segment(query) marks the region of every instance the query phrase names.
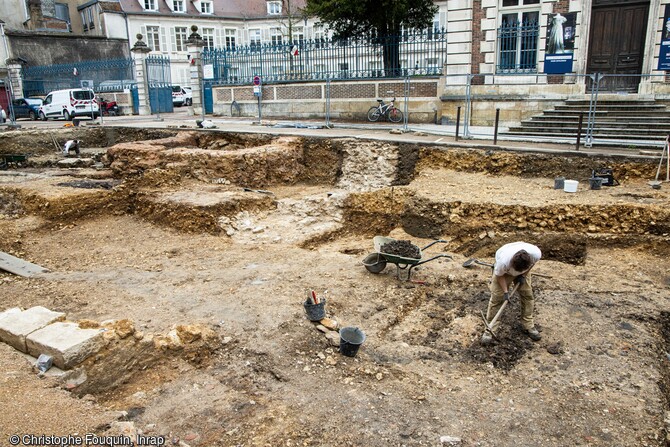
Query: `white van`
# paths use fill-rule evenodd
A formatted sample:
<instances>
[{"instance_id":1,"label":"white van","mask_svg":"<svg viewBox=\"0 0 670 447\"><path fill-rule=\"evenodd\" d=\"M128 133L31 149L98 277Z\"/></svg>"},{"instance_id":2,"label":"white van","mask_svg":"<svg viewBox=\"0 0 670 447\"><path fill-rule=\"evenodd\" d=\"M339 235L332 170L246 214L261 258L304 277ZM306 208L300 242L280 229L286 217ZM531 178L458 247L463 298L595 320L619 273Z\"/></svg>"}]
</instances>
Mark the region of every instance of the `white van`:
<instances>
[{"instance_id":1,"label":"white van","mask_svg":"<svg viewBox=\"0 0 670 447\"><path fill-rule=\"evenodd\" d=\"M185 96L185 105L188 106L192 105L192 88L190 87L185 87L185 86L181 88L183 89Z\"/></svg>"},{"instance_id":2,"label":"white van","mask_svg":"<svg viewBox=\"0 0 670 447\"><path fill-rule=\"evenodd\" d=\"M186 101L186 97L185 92L180 85L173 85L172 88L172 96L173 106L180 106L184 105Z\"/></svg>"},{"instance_id":3,"label":"white van","mask_svg":"<svg viewBox=\"0 0 670 447\"><path fill-rule=\"evenodd\" d=\"M96 118L100 115L98 102L96 100L93 90L87 89L69 89L65 90L59 90L50 92L44 100L38 111L39 119L46 121L49 118L63 118L69 121L78 116L89 116Z\"/></svg>"}]
</instances>

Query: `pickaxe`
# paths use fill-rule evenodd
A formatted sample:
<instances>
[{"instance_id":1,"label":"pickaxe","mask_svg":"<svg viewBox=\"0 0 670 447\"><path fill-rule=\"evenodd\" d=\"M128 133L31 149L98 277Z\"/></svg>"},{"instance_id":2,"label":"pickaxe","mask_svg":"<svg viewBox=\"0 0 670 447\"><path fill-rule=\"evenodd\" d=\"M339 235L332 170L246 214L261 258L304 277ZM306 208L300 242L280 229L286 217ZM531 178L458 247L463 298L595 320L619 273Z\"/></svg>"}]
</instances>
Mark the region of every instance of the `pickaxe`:
<instances>
[{"instance_id":1,"label":"pickaxe","mask_svg":"<svg viewBox=\"0 0 670 447\"><path fill-rule=\"evenodd\" d=\"M481 310L481 315L486 327L486 332L489 332L497 341L497 337L493 331L493 326L498 320L502 314L507 305L518 288L520 284L517 282L511 290L508 295L508 299L504 301L502 305L489 324L485 315Z\"/></svg>"}]
</instances>

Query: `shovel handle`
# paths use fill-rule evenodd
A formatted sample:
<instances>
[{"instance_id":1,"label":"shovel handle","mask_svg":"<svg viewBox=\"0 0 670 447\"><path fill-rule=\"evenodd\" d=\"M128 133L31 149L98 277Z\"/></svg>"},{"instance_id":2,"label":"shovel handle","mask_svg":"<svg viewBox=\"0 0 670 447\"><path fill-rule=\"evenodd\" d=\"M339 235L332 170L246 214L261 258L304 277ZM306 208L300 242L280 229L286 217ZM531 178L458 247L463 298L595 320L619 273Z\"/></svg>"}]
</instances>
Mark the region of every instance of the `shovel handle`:
<instances>
[{"instance_id":1,"label":"shovel handle","mask_svg":"<svg viewBox=\"0 0 670 447\"><path fill-rule=\"evenodd\" d=\"M495 336L493 332L492 328L501 316L509 301L513 296L519 286L518 282L509 292L509 296L508 300L504 300L502 305L494 317L490 322L486 322L486 318L484 318L488 332Z\"/></svg>"}]
</instances>

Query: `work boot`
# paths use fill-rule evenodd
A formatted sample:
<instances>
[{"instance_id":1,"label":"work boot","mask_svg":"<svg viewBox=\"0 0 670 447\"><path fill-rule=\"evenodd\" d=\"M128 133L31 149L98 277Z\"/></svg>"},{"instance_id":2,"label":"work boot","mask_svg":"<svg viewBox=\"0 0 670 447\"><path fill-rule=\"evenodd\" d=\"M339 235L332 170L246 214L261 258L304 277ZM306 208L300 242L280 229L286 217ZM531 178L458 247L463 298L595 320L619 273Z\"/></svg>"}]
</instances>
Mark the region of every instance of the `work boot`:
<instances>
[{"instance_id":1,"label":"work boot","mask_svg":"<svg viewBox=\"0 0 670 447\"><path fill-rule=\"evenodd\" d=\"M540 341L542 337L538 330L534 327L532 328L524 330L526 334L534 341Z\"/></svg>"},{"instance_id":2,"label":"work boot","mask_svg":"<svg viewBox=\"0 0 670 447\"><path fill-rule=\"evenodd\" d=\"M492 344L493 340L493 338L491 334L487 331L481 337L480 343L484 346L488 346Z\"/></svg>"}]
</instances>

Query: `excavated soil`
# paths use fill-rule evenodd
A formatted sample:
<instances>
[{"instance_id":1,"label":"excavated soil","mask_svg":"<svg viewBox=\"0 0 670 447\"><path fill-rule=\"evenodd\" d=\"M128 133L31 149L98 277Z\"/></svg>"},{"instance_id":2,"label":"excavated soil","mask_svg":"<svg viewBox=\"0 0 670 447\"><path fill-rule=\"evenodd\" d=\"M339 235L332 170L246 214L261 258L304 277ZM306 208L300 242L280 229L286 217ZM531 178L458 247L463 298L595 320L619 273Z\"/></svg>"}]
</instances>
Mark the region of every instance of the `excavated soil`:
<instances>
[{"instance_id":1,"label":"excavated soil","mask_svg":"<svg viewBox=\"0 0 670 447\"><path fill-rule=\"evenodd\" d=\"M58 140L76 135L101 162L93 168L61 168L49 133L14 132L2 136L2 153L32 153L27 167L0 172L0 250L49 268L49 272L30 279L0 273L0 308L46 306L87 327L106 327L107 347L64 377L36 378L29 362L4 345L0 347L4 386L0 388L0 404L17 412L0 412L0 443L15 433L71 434L88 432L107 435L134 432L163 437L170 446L386 446L390 445L535 446L666 446L670 415L669 299L670 187L649 188L659 160L604 157L580 157L429 146L349 139L327 140L290 136L110 129L56 131ZM522 333L516 301L504 312L497 341L490 348L479 345L491 271L486 265L462 266L468 258L490 263L499 245L520 239L540 246L543 257L532 280L536 298L536 322L544 338L535 344ZM335 343L306 318L303 303L311 289L326 300L327 315L340 326L358 326L367 336L356 357L341 356ZM421 247L423 259L448 254L412 268L411 274L390 262L378 275L367 271L361 261L372 252L374 235L390 236L400 248ZM591 170L612 167L620 186L588 190ZM575 194L552 188L558 175L581 181ZM44 417L45 412L58 411L59 418ZM435 239L444 240L425 249Z\"/></svg>"}]
</instances>

